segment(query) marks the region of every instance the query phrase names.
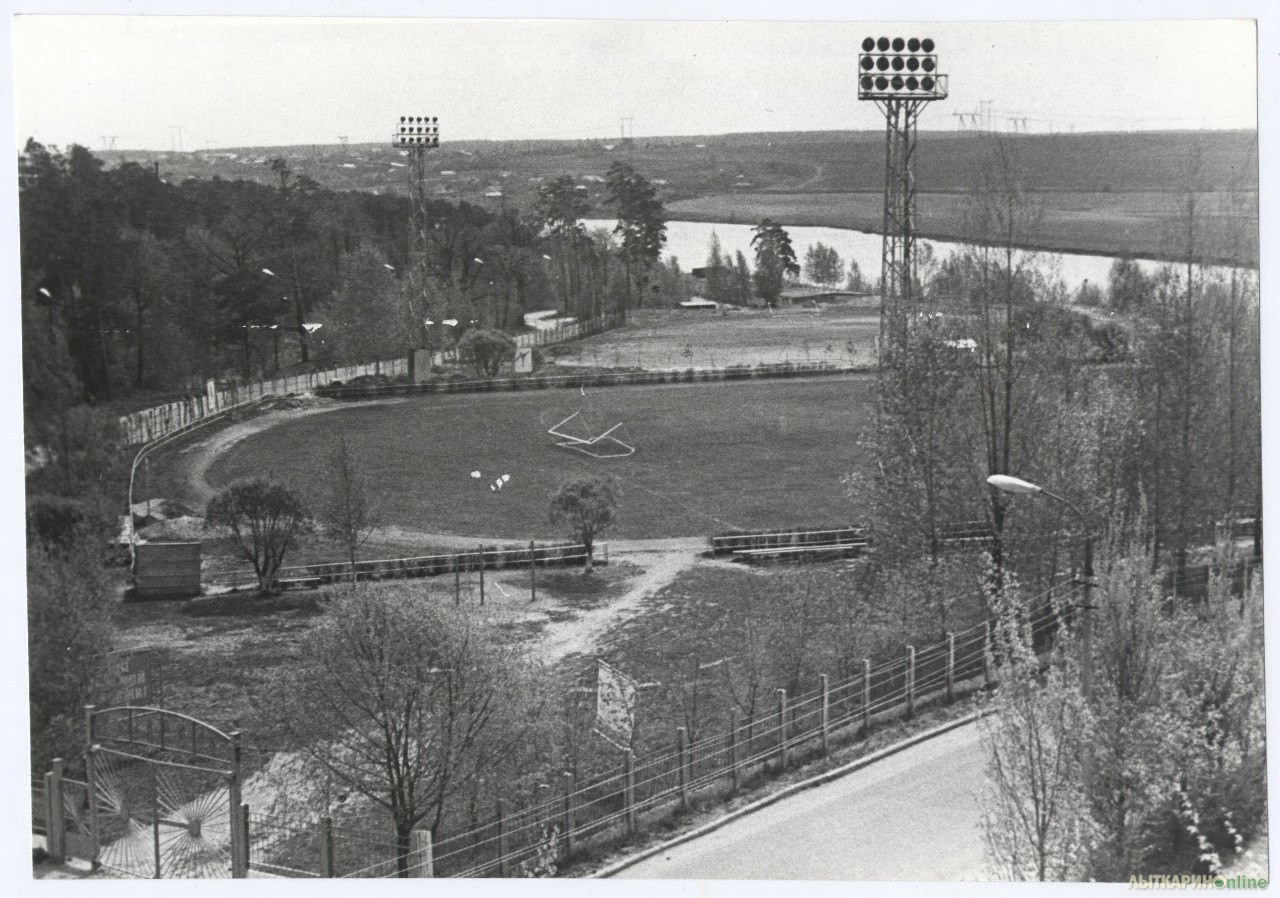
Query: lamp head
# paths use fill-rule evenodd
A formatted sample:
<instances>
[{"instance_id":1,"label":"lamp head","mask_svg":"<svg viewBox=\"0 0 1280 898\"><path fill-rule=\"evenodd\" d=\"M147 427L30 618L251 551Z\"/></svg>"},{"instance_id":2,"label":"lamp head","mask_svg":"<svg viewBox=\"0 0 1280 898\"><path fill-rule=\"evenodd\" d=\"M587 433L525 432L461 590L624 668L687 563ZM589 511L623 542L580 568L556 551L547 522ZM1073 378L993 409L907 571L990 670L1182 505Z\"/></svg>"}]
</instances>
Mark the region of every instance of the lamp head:
<instances>
[{"instance_id":1,"label":"lamp head","mask_svg":"<svg viewBox=\"0 0 1280 898\"><path fill-rule=\"evenodd\" d=\"M997 474L988 477L987 482L990 486L999 490L1015 494L1036 494L1042 492L1043 488L1037 485L1021 479L1007 475Z\"/></svg>"}]
</instances>

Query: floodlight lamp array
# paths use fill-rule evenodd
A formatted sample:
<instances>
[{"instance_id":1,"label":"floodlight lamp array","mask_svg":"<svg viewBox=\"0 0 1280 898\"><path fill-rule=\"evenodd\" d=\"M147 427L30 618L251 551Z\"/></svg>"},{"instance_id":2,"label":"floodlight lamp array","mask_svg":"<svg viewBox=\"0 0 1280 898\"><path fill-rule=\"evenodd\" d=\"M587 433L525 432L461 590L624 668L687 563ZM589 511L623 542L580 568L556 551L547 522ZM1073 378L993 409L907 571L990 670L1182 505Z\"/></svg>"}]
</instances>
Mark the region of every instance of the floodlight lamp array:
<instances>
[{"instance_id":1,"label":"floodlight lamp array","mask_svg":"<svg viewBox=\"0 0 1280 898\"><path fill-rule=\"evenodd\" d=\"M898 98L928 100L941 99L947 97L947 77L938 73L937 57L933 52L936 46L931 38L867 38L862 43L862 53L859 58L859 99L891 99Z\"/></svg>"},{"instance_id":2,"label":"floodlight lamp array","mask_svg":"<svg viewBox=\"0 0 1280 898\"><path fill-rule=\"evenodd\" d=\"M406 116L399 117L397 133L393 134L393 146L408 146L439 147L439 130L437 118L433 116Z\"/></svg>"}]
</instances>

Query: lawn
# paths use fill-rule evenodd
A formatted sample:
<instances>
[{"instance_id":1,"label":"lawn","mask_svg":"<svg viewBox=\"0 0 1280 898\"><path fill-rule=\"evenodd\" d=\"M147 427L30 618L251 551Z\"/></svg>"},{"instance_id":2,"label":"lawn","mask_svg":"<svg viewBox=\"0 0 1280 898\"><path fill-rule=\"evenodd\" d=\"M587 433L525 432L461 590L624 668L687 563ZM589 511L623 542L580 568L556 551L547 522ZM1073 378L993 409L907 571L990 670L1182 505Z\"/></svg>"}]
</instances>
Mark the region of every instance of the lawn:
<instances>
[{"instance_id":1,"label":"lawn","mask_svg":"<svg viewBox=\"0 0 1280 898\"><path fill-rule=\"evenodd\" d=\"M641 310L630 314L626 325L563 346L549 353L562 363L609 367L641 367L647 370L724 367L722 366L819 362L841 365L875 364L875 341L879 331L879 306L872 308L825 306L820 311L810 308L785 309L775 314L762 310L739 310L719 312L692 311L680 312Z\"/></svg>"},{"instance_id":2,"label":"lawn","mask_svg":"<svg viewBox=\"0 0 1280 898\"><path fill-rule=\"evenodd\" d=\"M1041 211L1040 219L1017 238L1020 245L1043 250L1152 258L1177 257L1181 247L1175 227L1185 197L1177 193L1087 193L1034 193L1032 201ZM878 231L882 223L883 201L880 193L739 193L698 197L669 204L668 215L677 220L752 223L766 217L791 225L825 226ZM972 236L965 223L965 198L962 194L921 192L917 196L918 232L922 237L963 241ZM1227 220L1213 211L1227 201L1224 193L1207 193L1201 197L1202 229L1211 236L1204 245L1219 247ZM1243 260L1256 262L1257 248L1252 243L1240 249Z\"/></svg>"},{"instance_id":3,"label":"lawn","mask_svg":"<svg viewBox=\"0 0 1280 898\"><path fill-rule=\"evenodd\" d=\"M209 469L208 481L217 488L245 476L264 475L295 486L318 508L326 491L326 455L342 435L374 483L382 523L428 532L516 540L561 538L568 534L547 521L549 499L562 480L589 475L615 475L621 494L617 524L606 535L617 539L706 535L735 528L753 529L848 522L853 511L839 480L865 461L858 439L873 409L874 382L869 376L841 375L805 379L417 397L358 407L341 405L287 422L247 438L227 450ZM577 411L580 415L567 426L595 435L621 422L614 434L637 449L629 458L596 459L557 445L546 430ZM490 488L503 473L511 476L500 491Z\"/></svg>"}]
</instances>

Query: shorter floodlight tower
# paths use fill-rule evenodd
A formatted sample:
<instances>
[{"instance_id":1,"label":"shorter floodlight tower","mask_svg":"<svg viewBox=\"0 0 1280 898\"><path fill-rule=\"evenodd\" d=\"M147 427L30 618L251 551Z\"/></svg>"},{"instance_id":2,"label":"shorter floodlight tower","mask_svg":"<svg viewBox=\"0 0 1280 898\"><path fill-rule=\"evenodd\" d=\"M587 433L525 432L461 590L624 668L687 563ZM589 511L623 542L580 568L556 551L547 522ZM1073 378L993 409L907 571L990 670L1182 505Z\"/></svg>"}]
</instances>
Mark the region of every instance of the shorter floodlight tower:
<instances>
[{"instance_id":1,"label":"shorter floodlight tower","mask_svg":"<svg viewBox=\"0 0 1280 898\"><path fill-rule=\"evenodd\" d=\"M423 333L422 345L428 347L429 331L422 322L431 310L428 295L429 251L427 232L426 151L439 147L439 129L436 116L403 115L399 117L396 131L392 136L392 145L408 153L411 200L409 226L409 253L410 263L406 290L410 317L410 334ZM410 366L414 366L413 353L419 342L411 337Z\"/></svg>"},{"instance_id":2,"label":"shorter floodlight tower","mask_svg":"<svg viewBox=\"0 0 1280 898\"><path fill-rule=\"evenodd\" d=\"M926 104L948 97L947 76L940 74L933 39L866 37L863 42L859 63L858 99L874 101L886 119L886 151L881 282L881 362L905 336L905 328L917 280L914 161L916 152L916 123Z\"/></svg>"}]
</instances>

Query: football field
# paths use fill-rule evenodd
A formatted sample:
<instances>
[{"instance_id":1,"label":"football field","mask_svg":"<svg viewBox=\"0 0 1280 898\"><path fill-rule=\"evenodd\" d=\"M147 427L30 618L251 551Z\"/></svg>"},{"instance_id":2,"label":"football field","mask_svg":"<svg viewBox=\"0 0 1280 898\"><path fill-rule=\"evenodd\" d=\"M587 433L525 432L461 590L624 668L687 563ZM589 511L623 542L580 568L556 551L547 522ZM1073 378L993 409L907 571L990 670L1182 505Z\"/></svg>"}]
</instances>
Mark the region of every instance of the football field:
<instances>
[{"instance_id":1,"label":"football field","mask_svg":"<svg viewBox=\"0 0 1280 898\"><path fill-rule=\"evenodd\" d=\"M245 438L222 454L208 470L208 483L218 489L242 477L266 476L297 488L320 510L328 487L327 456L341 435L372 484L382 523L426 532L516 540L557 538L568 535L548 522L549 499L563 480L592 474L616 476L620 495L617 524L606 535L614 539L705 535L735 528L754 529L847 523L853 511L840 480L864 461L858 440L873 411L874 380L870 376L840 375L798 380L769 380L413 397L360 406L343 406L291 420ZM599 458L557 444L547 430L577 412L564 428L585 439L621 424L611 435L636 449L629 457Z\"/></svg>"}]
</instances>

